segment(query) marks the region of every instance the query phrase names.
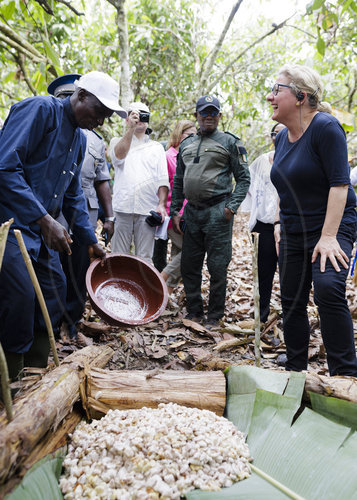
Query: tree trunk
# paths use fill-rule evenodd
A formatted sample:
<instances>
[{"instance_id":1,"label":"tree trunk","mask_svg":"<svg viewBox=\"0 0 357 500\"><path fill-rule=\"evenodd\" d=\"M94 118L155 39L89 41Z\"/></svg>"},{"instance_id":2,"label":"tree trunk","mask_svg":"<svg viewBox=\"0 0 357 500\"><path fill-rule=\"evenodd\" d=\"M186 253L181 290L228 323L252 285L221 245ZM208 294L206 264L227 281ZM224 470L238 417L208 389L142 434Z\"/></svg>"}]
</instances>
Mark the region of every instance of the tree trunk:
<instances>
[{"instance_id":1,"label":"tree trunk","mask_svg":"<svg viewBox=\"0 0 357 500\"><path fill-rule=\"evenodd\" d=\"M308 391L318 393L326 396L333 397L357 403L357 378L351 377L338 377L340 376L332 377L324 376L313 373L306 373L305 390L305 397L309 400Z\"/></svg>"},{"instance_id":2,"label":"tree trunk","mask_svg":"<svg viewBox=\"0 0 357 500\"><path fill-rule=\"evenodd\" d=\"M55 432L48 431L47 433L36 446L27 458L26 458L17 474L4 484L0 486L0 499L2 499L14 489L22 480L24 476L33 465L46 456L53 453L67 444L68 440L68 434L72 433L77 425L83 418L83 408L75 408L71 413L67 415Z\"/></svg>"},{"instance_id":3,"label":"tree trunk","mask_svg":"<svg viewBox=\"0 0 357 500\"><path fill-rule=\"evenodd\" d=\"M83 366L88 365L95 367L104 367L115 352L109 347L89 346L72 354L63 361L60 366L47 373L32 390L16 401L13 407L14 419L7 425L5 415L0 415L0 484L4 483L17 469L49 430L55 431L66 415L71 412L74 404L79 398L79 390L80 382L83 376Z\"/></svg>"},{"instance_id":4,"label":"tree trunk","mask_svg":"<svg viewBox=\"0 0 357 500\"><path fill-rule=\"evenodd\" d=\"M223 415L226 401L226 383L224 374L219 371L204 372L160 370L148 371L111 371L96 369L91 369L88 373L86 379L86 387L83 393L83 404L90 418L97 418L107 413L109 409L132 409L145 407L157 408L160 403L173 402L184 406L210 410L219 415Z\"/></svg>"},{"instance_id":5,"label":"tree trunk","mask_svg":"<svg viewBox=\"0 0 357 500\"><path fill-rule=\"evenodd\" d=\"M120 87L121 106L126 110L133 99L133 94L131 89L130 80L129 48L129 43L125 5L125 0L108 0L109 3L114 6L117 12L117 23L119 42L120 75L119 81Z\"/></svg>"}]
</instances>

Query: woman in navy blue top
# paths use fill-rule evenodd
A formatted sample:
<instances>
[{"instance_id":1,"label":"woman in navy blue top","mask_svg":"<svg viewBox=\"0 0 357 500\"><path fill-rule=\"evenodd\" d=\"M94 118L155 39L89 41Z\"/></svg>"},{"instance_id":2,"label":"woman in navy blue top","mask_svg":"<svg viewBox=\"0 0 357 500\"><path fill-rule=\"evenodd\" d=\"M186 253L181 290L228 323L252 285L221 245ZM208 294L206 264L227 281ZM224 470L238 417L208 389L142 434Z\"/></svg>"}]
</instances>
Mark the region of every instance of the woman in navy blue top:
<instances>
[{"instance_id":1,"label":"woman in navy blue top","mask_svg":"<svg viewBox=\"0 0 357 500\"><path fill-rule=\"evenodd\" d=\"M352 320L346 300L345 289L352 249L356 234L356 197L350 184L345 133L339 122L328 112L330 108L327 103L321 103L322 85L319 75L308 67L287 65L282 68L267 99L273 108L273 119L286 125L276 139L276 149L271 178L278 192L280 200L279 210L275 223L275 237L279 259L281 294L285 342L287 350L286 369L299 371L307 369L310 331L307 311L310 289L314 286L314 300L318 307L322 337L326 350L330 375L346 375L357 376L357 363Z\"/></svg>"}]
</instances>

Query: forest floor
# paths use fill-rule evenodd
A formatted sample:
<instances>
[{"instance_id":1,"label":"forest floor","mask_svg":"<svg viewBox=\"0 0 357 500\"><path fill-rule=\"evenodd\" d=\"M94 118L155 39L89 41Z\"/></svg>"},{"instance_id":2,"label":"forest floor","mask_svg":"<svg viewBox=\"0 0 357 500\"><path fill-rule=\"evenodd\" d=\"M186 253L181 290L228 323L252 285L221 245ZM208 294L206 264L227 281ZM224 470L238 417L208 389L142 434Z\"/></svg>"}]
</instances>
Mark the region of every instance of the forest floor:
<instances>
[{"instance_id":1,"label":"forest floor","mask_svg":"<svg viewBox=\"0 0 357 500\"><path fill-rule=\"evenodd\" d=\"M107 368L112 369L143 370L164 369L187 370L212 370L223 369L232 364L255 365L254 346L254 313L252 263L253 248L247 228L247 214L239 214L235 217L233 243L233 256L229 267L226 306L226 313L219 327L213 330L208 330L201 325L185 319L186 314L184 289L181 283L170 297L165 311L158 320L138 327L113 327L108 325L95 314L88 301L84 317L81 322L78 340L74 343L64 336L57 344L60 359L80 348L91 343L111 345L115 353ZM271 313L266 324L261 326L261 367L272 369L283 369L278 363L279 355L286 353L282 330L280 295L278 276L276 272L271 302ZM309 350L309 371L321 374L328 374L326 358L319 327L319 317L311 296L308 308L311 331ZM357 290L350 276L347 285L347 296L355 327L357 326ZM207 305L209 286L209 276L205 264L203 274L202 291L205 305Z\"/></svg>"}]
</instances>

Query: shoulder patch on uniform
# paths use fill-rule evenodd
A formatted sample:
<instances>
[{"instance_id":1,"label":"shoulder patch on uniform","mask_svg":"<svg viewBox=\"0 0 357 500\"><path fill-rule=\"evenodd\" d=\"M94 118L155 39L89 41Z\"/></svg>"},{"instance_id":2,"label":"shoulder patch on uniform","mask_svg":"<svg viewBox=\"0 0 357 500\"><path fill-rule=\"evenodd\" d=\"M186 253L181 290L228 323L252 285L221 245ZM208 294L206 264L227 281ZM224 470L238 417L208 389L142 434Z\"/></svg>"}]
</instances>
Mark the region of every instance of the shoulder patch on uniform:
<instances>
[{"instance_id":1,"label":"shoulder patch on uniform","mask_svg":"<svg viewBox=\"0 0 357 500\"><path fill-rule=\"evenodd\" d=\"M226 134L228 134L238 140L240 140L240 138L234 134L228 131L223 132Z\"/></svg>"},{"instance_id":2,"label":"shoulder patch on uniform","mask_svg":"<svg viewBox=\"0 0 357 500\"><path fill-rule=\"evenodd\" d=\"M242 157L245 162L247 161L247 152L245 148L246 147L239 145L241 146L237 146L239 152Z\"/></svg>"},{"instance_id":3,"label":"shoulder patch on uniform","mask_svg":"<svg viewBox=\"0 0 357 500\"><path fill-rule=\"evenodd\" d=\"M97 130L92 129L92 131L99 139L103 140L103 137L97 132L95 131Z\"/></svg>"}]
</instances>

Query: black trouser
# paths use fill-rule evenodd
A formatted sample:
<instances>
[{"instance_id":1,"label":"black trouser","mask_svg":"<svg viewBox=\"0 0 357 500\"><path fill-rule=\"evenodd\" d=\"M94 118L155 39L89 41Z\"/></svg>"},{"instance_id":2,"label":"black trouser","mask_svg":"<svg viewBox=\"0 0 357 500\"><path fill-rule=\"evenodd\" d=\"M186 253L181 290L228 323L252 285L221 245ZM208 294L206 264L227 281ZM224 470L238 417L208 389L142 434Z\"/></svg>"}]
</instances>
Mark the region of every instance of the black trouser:
<instances>
[{"instance_id":1,"label":"black trouser","mask_svg":"<svg viewBox=\"0 0 357 500\"><path fill-rule=\"evenodd\" d=\"M225 303L227 270L232 254L232 233L233 217L229 222L225 217L225 209L226 199L213 206L202 209L191 207L189 203L185 206L184 216L186 223L186 227L183 240L181 263L181 271L186 295L187 307L188 312L199 316L203 314L203 305L201 292L202 270L205 255L207 252L207 265L210 276L210 289L208 311L208 319L219 319L224 315Z\"/></svg>"},{"instance_id":2,"label":"black trouser","mask_svg":"<svg viewBox=\"0 0 357 500\"><path fill-rule=\"evenodd\" d=\"M308 349L310 332L307 311L307 305L312 282L314 286L314 299L319 311L322 337L326 349L328 366L331 375L344 375L357 376L357 363L352 320L345 294L346 280L349 271L340 265L340 272L336 272L328 259L326 263L326 271L322 273L320 269L320 257L312 264L311 259L313 250L321 235L321 231L295 234L282 232L279 254L279 266L281 289L281 297L283 309L284 333L287 352L286 370L300 371L307 368L308 358ZM343 251L350 257L356 234L355 224L351 226L341 225L337 235L337 239Z\"/></svg>"},{"instance_id":3,"label":"black trouser","mask_svg":"<svg viewBox=\"0 0 357 500\"><path fill-rule=\"evenodd\" d=\"M167 254L168 240L158 239L156 240L155 240L153 256L152 259L153 259L153 263L156 269L160 272L166 267L167 263Z\"/></svg>"},{"instance_id":4,"label":"black trouser","mask_svg":"<svg viewBox=\"0 0 357 500\"><path fill-rule=\"evenodd\" d=\"M274 276L276 270L278 258L276 251L274 235L274 228L273 224L268 224L257 221L257 222L252 231L259 233L258 254L258 274L259 282L260 304L260 318L261 322L265 322L267 320L270 310L270 302Z\"/></svg>"}]
</instances>

